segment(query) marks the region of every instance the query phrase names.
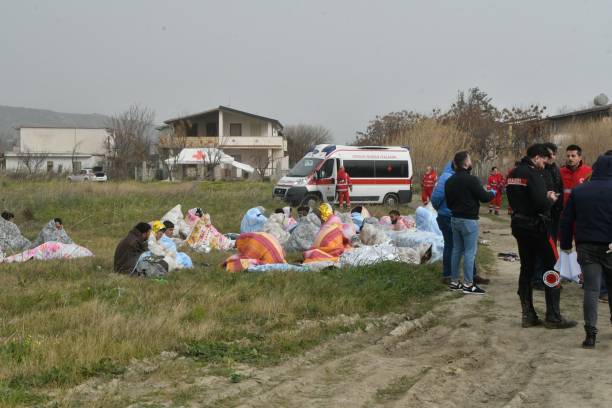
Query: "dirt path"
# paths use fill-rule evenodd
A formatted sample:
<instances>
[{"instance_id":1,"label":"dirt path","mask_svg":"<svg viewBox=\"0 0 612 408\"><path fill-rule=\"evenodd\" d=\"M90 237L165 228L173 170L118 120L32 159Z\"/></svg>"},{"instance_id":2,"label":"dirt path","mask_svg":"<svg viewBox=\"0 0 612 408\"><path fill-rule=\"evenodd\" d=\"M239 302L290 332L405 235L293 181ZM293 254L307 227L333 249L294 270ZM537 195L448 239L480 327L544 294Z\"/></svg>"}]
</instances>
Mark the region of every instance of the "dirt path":
<instances>
[{"instance_id":1,"label":"dirt path","mask_svg":"<svg viewBox=\"0 0 612 408\"><path fill-rule=\"evenodd\" d=\"M86 401L88 406L128 405L135 406L323 407L608 407L612 402L612 378L610 374L612 334L607 315L607 305L600 305L600 333L596 350L583 350L579 346L583 338L581 291L575 284L564 286L561 307L566 316L579 321L578 327L569 330L525 329L520 328L520 308L516 292L519 264L498 260L486 296L446 295L458 297L442 304L416 322L407 320L406 316L394 315L374 322L363 332L340 336L324 345L278 367L256 370L245 367L236 367L247 379L237 384L230 383L227 378L211 375L191 361L167 355L155 361L134 363L124 380L103 381L93 380L75 389L66 399ZM490 240L493 251L517 251L514 240L510 235L507 218L503 223L484 219L481 223L482 238ZM535 292L536 309L543 314L543 293Z\"/></svg>"}]
</instances>

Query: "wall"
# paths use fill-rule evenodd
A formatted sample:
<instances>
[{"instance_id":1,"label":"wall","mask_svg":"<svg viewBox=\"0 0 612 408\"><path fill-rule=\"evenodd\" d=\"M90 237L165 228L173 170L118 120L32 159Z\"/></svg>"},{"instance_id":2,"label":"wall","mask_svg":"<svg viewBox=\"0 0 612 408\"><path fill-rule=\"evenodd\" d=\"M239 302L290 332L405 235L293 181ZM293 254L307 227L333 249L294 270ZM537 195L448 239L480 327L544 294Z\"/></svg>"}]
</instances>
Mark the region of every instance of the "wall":
<instances>
[{"instance_id":1,"label":"wall","mask_svg":"<svg viewBox=\"0 0 612 408\"><path fill-rule=\"evenodd\" d=\"M62 128L20 128L20 151L24 152L28 151L33 152L58 153L71 153L76 148L77 153L98 154L105 154L106 150L105 144L107 140L108 136L106 129Z\"/></svg>"},{"instance_id":2,"label":"wall","mask_svg":"<svg viewBox=\"0 0 612 408\"><path fill-rule=\"evenodd\" d=\"M53 161L53 172L59 172L60 164L62 167L62 172L72 173L73 158L69 155L52 155L44 158L40 158L41 163L38 169L39 173L47 173L47 161ZM22 156L11 154L6 156L6 172L26 172L28 171L24 164ZM81 169L90 168L104 165L105 156L84 156L75 158L75 161L81 162Z\"/></svg>"},{"instance_id":3,"label":"wall","mask_svg":"<svg viewBox=\"0 0 612 408\"><path fill-rule=\"evenodd\" d=\"M268 125L269 121L258 119L245 115L224 111L223 114L224 131L223 133L225 137L230 137L230 123L242 123L242 136L257 136L261 137L266 136L279 136L273 124L270 130Z\"/></svg>"}]
</instances>

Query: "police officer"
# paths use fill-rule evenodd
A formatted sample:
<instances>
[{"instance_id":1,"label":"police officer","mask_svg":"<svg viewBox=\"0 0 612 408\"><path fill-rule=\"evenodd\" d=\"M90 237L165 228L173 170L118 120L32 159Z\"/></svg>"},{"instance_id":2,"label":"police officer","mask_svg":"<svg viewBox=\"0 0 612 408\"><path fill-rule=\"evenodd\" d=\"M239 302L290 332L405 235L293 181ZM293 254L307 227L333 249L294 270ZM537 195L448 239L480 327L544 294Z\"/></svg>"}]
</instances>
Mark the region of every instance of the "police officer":
<instances>
[{"instance_id":1,"label":"police officer","mask_svg":"<svg viewBox=\"0 0 612 408\"><path fill-rule=\"evenodd\" d=\"M549 233L550 211L553 204L561 197L553 191L548 191L543 173L546 161L551 156L545 145L539 144L528 147L527 154L516 168L511 171L507 180L507 195L509 203L513 210L511 225L513 235L517 241L521 263L518 292L521 301L522 311L522 327L540 326L542 322L538 317L533 306L533 297L532 278L535 270L536 260L539 256L546 271L552 270L557 258L556 244L551 239ZM563 319L560 312L560 286L558 282L552 287L545 285L546 315L544 323L546 328L558 329L574 327L578 322Z\"/></svg>"}]
</instances>

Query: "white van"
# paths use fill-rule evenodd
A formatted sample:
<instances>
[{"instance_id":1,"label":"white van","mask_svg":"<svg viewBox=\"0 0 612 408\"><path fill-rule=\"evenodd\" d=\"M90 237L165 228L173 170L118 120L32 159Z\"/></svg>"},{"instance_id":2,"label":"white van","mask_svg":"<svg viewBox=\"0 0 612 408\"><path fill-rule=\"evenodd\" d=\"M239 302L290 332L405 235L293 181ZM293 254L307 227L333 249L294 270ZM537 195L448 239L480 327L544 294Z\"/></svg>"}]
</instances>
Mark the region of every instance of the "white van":
<instances>
[{"instance_id":1,"label":"white van","mask_svg":"<svg viewBox=\"0 0 612 408\"><path fill-rule=\"evenodd\" d=\"M301 159L289 172L287 176L281 178L273 190L273 197L285 200L293 206L304 205L312 206L321 201L336 202L336 180L337 170L343 165L352 181L353 188L350 194L351 203L383 203L387 205L394 205L410 202L412 198L411 181L413 173L410 151L407 147L389 146L346 146L325 144L316 146Z\"/></svg>"}]
</instances>

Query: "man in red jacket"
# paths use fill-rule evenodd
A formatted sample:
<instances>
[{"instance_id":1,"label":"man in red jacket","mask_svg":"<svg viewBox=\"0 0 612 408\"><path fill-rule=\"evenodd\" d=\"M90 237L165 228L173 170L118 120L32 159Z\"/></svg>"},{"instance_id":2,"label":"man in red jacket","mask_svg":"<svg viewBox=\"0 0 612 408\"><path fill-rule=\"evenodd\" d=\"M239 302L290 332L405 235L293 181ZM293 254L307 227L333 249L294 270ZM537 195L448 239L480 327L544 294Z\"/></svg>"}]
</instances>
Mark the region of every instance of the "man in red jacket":
<instances>
[{"instance_id":1,"label":"man in red jacket","mask_svg":"<svg viewBox=\"0 0 612 408\"><path fill-rule=\"evenodd\" d=\"M427 166L425 174L423 176L421 184L421 198L423 203L426 204L430 201L433 190L437 182L438 177L436 173L431 166Z\"/></svg>"},{"instance_id":2,"label":"man in red jacket","mask_svg":"<svg viewBox=\"0 0 612 408\"><path fill-rule=\"evenodd\" d=\"M352 183L349 174L345 171L344 167L340 167L338 170L337 176L336 191L338 195L339 205L340 208L343 208L344 203L346 202L347 208L350 209L350 197L349 190L352 190Z\"/></svg>"},{"instance_id":3,"label":"man in red jacket","mask_svg":"<svg viewBox=\"0 0 612 408\"><path fill-rule=\"evenodd\" d=\"M560 168L560 171L563 182L563 206L565 207L570 194L573 188L585 182L590 178L592 171L591 167L583 163L582 156L582 149L577 145L569 145L566 149L566 165Z\"/></svg>"},{"instance_id":4,"label":"man in red jacket","mask_svg":"<svg viewBox=\"0 0 612 408\"><path fill-rule=\"evenodd\" d=\"M492 201L489 204L489 215L494 211L495 215L499 215L499 211L501 206L502 200L502 195L504 187L505 181L503 174L499 172L497 167L492 167L491 172L488 178L488 190L495 190L496 194Z\"/></svg>"}]
</instances>

